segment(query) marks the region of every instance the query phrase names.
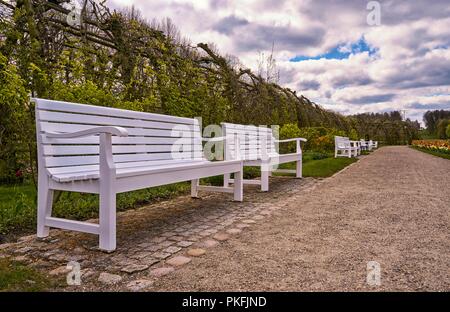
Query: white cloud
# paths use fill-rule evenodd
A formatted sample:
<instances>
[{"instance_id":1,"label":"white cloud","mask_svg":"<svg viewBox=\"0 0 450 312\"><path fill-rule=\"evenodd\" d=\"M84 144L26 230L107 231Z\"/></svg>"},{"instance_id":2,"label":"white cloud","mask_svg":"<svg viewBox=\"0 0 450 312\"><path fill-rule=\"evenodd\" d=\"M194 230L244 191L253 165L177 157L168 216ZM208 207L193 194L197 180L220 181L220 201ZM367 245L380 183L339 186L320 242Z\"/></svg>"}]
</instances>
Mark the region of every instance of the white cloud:
<instances>
[{"instance_id":1,"label":"white cloud","mask_svg":"<svg viewBox=\"0 0 450 312\"><path fill-rule=\"evenodd\" d=\"M366 24L367 1L361 0L204 0L110 0L114 7L134 5L148 19L170 17L180 29L182 34L194 42L214 42L222 53L236 55L245 66L256 69L259 52L271 53L272 41L275 45L275 56L281 72L281 83L301 93L327 108L346 113L407 109L407 117L420 119L425 109L450 108L450 6L448 0L382 1L381 26L371 27ZM368 45L377 49L376 53L354 51L348 59L329 59L309 60L295 63L288 60L298 55L314 57L339 47L341 53L352 52L352 44L358 42L363 37Z\"/></svg>"}]
</instances>

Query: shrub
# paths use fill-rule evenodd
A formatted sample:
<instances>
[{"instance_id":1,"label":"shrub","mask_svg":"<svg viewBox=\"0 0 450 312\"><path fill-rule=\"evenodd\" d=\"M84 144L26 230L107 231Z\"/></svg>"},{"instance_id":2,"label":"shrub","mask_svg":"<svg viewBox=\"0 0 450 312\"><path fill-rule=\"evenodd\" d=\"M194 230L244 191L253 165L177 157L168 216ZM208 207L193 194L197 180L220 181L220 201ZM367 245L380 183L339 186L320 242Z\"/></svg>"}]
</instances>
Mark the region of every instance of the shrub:
<instances>
[{"instance_id":1,"label":"shrub","mask_svg":"<svg viewBox=\"0 0 450 312\"><path fill-rule=\"evenodd\" d=\"M334 148L334 136L338 135L342 136L346 136L345 131L339 130L333 128L319 127L308 127L298 128L298 126L294 124L285 124L280 131L280 135L281 139L284 139L296 137L302 137L308 140L302 145L304 150L310 150L319 152L323 152L332 151ZM280 147L281 152L295 152L295 143L283 144L288 146L287 147L282 145ZM357 137L357 132L353 129L352 135Z\"/></svg>"},{"instance_id":2,"label":"shrub","mask_svg":"<svg viewBox=\"0 0 450 312\"><path fill-rule=\"evenodd\" d=\"M450 120L448 119L440 119L437 124L437 134L438 138L442 139L446 139L447 137L446 132L447 128L450 123Z\"/></svg>"}]
</instances>

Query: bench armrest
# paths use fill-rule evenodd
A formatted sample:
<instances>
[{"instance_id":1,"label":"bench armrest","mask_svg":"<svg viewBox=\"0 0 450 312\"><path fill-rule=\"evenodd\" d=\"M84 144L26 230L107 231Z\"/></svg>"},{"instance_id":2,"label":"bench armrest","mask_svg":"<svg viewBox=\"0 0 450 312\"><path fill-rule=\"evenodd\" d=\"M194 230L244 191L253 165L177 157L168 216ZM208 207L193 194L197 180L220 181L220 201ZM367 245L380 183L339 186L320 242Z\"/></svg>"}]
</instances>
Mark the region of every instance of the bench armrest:
<instances>
[{"instance_id":1,"label":"bench armrest","mask_svg":"<svg viewBox=\"0 0 450 312\"><path fill-rule=\"evenodd\" d=\"M307 139L303 138L292 138L288 139L280 140L275 140L276 143L280 143L293 142L295 141L296 143L296 151L298 154L302 153L301 146L300 142L307 142Z\"/></svg>"},{"instance_id":2,"label":"bench armrest","mask_svg":"<svg viewBox=\"0 0 450 312\"><path fill-rule=\"evenodd\" d=\"M307 142L307 139L303 138L292 138L288 139L280 140L276 140L274 141L280 143L291 142L296 141Z\"/></svg>"},{"instance_id":3,"label":"bench armrest","mask_svg":"<svg viewBox=\"0 0 450 312\"><path fill-rule=\"evenodd\" d=\"M95 127L88 129L70 133L60 133L46 132L44 133L47 137L52 138L76 138L90 136L103 133L117 136L124 137L128 136L128 132L125 128L113 126L102 126L98 127Z\"/></svg>"},{"instance_id":4,"label":"bench armrest","mask_svg":"<svg viewBox=\"0 0 450 312\"><path fill-rule=\"evenodd\" d=\"M110 187L108 186L115 178L116 173L115 164L113 159L112 146L112 135L123 137L128 136L128 132L125 128L113 126L100 126L84 130L68 133L57 133L45 132L45 135L50 138L58 138L65 139L85 137L99 134L99 162L100 176L102 177L101 181L105 181L105 184L102 183L101 187Z\"/></svg>"}]
</instances>

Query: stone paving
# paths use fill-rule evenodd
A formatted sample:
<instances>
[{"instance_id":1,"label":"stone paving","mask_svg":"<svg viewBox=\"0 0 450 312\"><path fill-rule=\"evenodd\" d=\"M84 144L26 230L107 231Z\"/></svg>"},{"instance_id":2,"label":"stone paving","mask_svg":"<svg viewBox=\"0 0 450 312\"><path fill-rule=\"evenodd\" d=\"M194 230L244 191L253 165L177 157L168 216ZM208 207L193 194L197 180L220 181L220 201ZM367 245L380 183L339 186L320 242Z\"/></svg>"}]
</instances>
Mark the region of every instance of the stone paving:
<instances>
[{"instance_id":1,"label":"stone paving","mask_svg":"<svg viewBox=\"0 0 450 312\"><path fill-rule=\"evenodd\" d=\"M49 275L61 280L61 287L70 290L124 290L135 291L150 290L154 280L170 273L179 267L190 264L192 257L199 257L208 252L213 252L212 248L235 236L254 224L267 220L270 215L278 213L277 210L296 201L296 195L314 187L321 180L311 178L297 179L282 177L272 177L270 192L261 193L256 186L245 186L244 202L233 202L228 194L207 193L201 192L202 199L193 199L188 196L181 196L174 199L119 213L118 217L117 250L112 253L106 253L98 250L98 236L60 230L51 230L50 236L44 239L38 239L33 235L20 238L18 242L0 245L0 257L11 257L15 260L25 263ZM72 260L80 264L82 282L80 286L66 286L67 265Z\"/></svg>"}]
</instances>

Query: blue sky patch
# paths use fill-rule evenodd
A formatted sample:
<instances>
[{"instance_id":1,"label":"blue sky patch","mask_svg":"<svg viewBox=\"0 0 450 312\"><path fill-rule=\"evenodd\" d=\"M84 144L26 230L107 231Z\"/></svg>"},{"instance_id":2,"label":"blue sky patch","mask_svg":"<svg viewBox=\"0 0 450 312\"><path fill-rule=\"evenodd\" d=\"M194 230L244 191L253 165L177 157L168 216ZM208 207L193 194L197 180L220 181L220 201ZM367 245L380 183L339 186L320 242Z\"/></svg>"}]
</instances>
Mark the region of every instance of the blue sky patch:
<instances>
[{"instance_id":1,"label":"blue sky patch","mask_svg":"<svg viewBox=\"0 0 450 312\"><path fill-rule=\"evenodd\" d=\"M356 54L364 52L368 52L370 56L374 55L378 50L368 45L364 37L360 37L362 38L356 42L349 45L347 44L341 44L335 47L326 53L315 56L308 56L298 55L288 61L293 62L299 62L307 60L317 60L325 58L326 59L336 59L340 60L344 59L348 59L351 54Z\"/></svg>"}]
</instances>

